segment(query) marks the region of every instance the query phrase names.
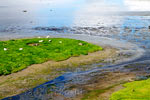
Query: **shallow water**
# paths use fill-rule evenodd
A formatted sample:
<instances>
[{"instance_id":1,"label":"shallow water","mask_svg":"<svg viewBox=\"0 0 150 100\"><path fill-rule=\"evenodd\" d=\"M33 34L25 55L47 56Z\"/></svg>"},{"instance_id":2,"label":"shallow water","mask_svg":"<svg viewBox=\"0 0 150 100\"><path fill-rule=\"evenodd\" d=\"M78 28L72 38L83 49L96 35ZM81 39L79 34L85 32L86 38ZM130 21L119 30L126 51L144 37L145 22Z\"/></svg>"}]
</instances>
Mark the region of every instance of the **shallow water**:
<instances>
[{"instance_id":1,"label":"shallow water","mask_svg":"<svg viewBox=\"0 0 150 100\"><path fill-rule=\"evenodd\" d=\"M60 34L78 34L93 35L113 38L118 39L122 41L128 41L136 44L141 47L145 49L149 52L150 46L150 28L149 30L150 22L150 5L149 7L150 1L148 0L142 0L144 1L138 0L60 0L12 0L14 1L8 0L1 0L0 3L0 40L4 39L8 39L25 37L42 36ZM147 57L150 58L149 55L146 54Z\"/></svg>"},{"instance_id":2,"label":"shallow water","mask_svg":"<svg viewBox=\"0 0 150 100\"><path fill-rule=\"evenodd\" d=\"M150 5L149 7L150 1L148 0L142 0L144 1L138 0L60 0L12 0L14 1L8 0L1 0L0 3L0 39L9 38L31 37L34 36L45 36L49 34L56 34L54 33L63 34L81 34L94 35L103 36L125 40L136 43L142 47L146 48L150 48L150 37L149 32L150 32L149 28L150 24Z\"/></svg>"},{"instance_id":3,"label":"shallow water","mask_svg":"<svg viewBox=\"0 0 150 100\"><path fill-rule=\"evenodd\" d=\"M144 55L140 58L135 60L134 62L138 62L143 61L150 60L150 28L149 30L150 23L150 0L12 0L0 0L0 40L7 39L27 37L42 36L50 35L63 37L68 35L81 34L87 36L96 36L112 38L117 39L121 41L130 42L137 45L142 48L146 51ZM84 79L83 83L88 81L92 77L90 77L92 73L97 74L102 71L99 69L94 69L98 67L94 63L88 70L89 74L85 74L87 70L85 72L80 69L77 73L73 71L67 71L72 73L63 75L49 82L39 86L38 87L27 92L14 97L15 100L24 99L32 100L36 99L37 100L42 98L46 96L48 99L47 93L50 88L55 85L57 88L51 90L61 94L66 97L73 97L80 93L85 92L79 89L72 91L63 91L68 87L64 87L70 84L75 84L82 83L81 81ZM116 65L111 67L120 66L126 64L133 63L131 60L130 62L126 62L120 65ZM107 66L103 68L110 68ZM70 94L64 94L68 92ZM86 77L87 80L85 80L85 75ZM80 39L80 37L76 39Z\"/></svg>"}]
</instances>

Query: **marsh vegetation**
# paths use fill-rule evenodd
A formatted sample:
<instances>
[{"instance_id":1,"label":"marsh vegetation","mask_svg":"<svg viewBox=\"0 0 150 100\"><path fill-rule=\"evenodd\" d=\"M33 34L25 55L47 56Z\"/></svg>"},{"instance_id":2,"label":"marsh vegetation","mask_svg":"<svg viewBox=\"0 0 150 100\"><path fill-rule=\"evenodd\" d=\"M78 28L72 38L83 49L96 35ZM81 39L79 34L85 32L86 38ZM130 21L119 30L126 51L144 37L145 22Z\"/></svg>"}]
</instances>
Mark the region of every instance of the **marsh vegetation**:
<instances>
[{"instance_id":1,"label":"marsh vegetation","mask_svg":"<svg viewBox=\"0 0 150 100\"><path fill-rule=\"evenodd\" d=\"M33 64L39 64L50 60L55 61L60 61L65 60L71 57L75 56L86 55L89 53L101 50L103 50L103 48L99 46L94 45L80 40L69 39L65 38L35 38L31 39L23 39L4 41L0 41L0 75L4 75L16 72L21 70Z\"/></svg>"}]
</instances>

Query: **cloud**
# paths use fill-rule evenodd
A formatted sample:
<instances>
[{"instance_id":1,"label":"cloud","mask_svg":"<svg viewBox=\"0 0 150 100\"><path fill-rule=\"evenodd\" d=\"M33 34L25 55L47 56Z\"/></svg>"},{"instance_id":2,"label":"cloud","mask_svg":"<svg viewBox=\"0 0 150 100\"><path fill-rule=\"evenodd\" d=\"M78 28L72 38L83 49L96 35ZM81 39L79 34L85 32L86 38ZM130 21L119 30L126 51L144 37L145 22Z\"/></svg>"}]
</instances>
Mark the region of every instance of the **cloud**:
<instances>
[{"instance_id":1,"label":"cloud","mask_svg":"<svg viewBox=\"0 0 150 100\"><path fill-rule=\"evenodd\" d=\"M127 8L129 11L150 11L150 0L124 0L124 4Z\"/></svg>"}]
</instances>

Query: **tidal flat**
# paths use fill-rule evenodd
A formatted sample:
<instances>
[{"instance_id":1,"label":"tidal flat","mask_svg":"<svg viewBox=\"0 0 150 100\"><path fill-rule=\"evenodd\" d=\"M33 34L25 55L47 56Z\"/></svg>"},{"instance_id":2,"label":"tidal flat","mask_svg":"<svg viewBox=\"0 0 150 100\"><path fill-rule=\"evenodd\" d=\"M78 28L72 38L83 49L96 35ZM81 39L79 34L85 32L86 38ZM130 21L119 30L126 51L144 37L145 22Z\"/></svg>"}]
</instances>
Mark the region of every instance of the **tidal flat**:
<instances>
[{"instance_id":1,"label":"tidal flat","mask_svg":"<svg viewBox=\"0 0 150 100\"><path fill-rule=\"evenodd\" d=\"M90 64L98 62L102 62L103 60L109 58L114 58L112 57L116 56L116 51L118 50L111 48L104 48L104 50L100 47L95 45L89 44L86 42L85 42L78 40L62 38L40 38L36 38L32 39L24 39L6 41L6 44L4 40L2 43L3 43L8 47L8 51L3 50L3 48L1 47L3 51L4 52L8 52L10 53L16 51L20 54L24 49L26 52L29 52L29 50L25 50L26 49L27 48L21 45L18 47L17 48L16 43L23 44L19 41L27 41L24 43L31 49L40 48L40 46L43 47L42 45L47 45L45 44L52 46L51 48L54 48L52 49L53 51L55 47L59 45L59 47L61 50L60 45L63 45L62 49L64 49L65 45L67 46L68 43L71 43L71 50L73 50L73 46L74 46L73 42L70 42L70 41L74 41L78 49L87 51L86 54L80 54L77 51L75 52L79 54L77 55L75 53L75 55L69 58L68 57L60 60L56 60L54 56L51 58L55 60L48 60L50 61L45 60L45 63L39 62L31 65L24 69L21 69L21 71L18 70L16 73L6 73L10 75L6 75L0 76L1 80L0 83L0 90L2 90L0 93L1 94L1 98L17 94L24 92L29 89L33 88L36 86L48 81L61 75L65 72L65 68L67 71L67 69L76 68L82 65ZM33 44L37 43L40 45L38 45L33 48ZM86 48L86 44L88 48L90 46L92 46L91 48L84 49L82 48ZM8 45L11 44L13 42L15 45L10 46ZM20 46L21 48L22 46L23 50L18 50ZM54 47L53 43L59 44L55 46ZM39 40L43 40L42 44L41 41L39 44ZM9 49L13 47L18 49ZM55 56L61 58L60 54L59 56ZM58 53L58 49L56 53L57 55ZM61 41L63 43L58 43ZM70 50L66 48L65 50ZM26 57L20 56L21 57L25 58ZM38 63L42 63L43 64L38 64ZM33 56L31 53L31 57ZM37 62L37 59L33 59L36 60ZM27 42L29 42L29 43L25 43ZM82 44L82 45L79 44L83 43ZM36 49L35 53L37 51ZM18 62L13 62L16 63ZM92 49L93 46L93 50Z\"/></svg>"},{"instance_id":2,"label":"tidal flat","mask_svg":"<svg viewBox=\"0 0 150 100\"><path fill-rule=\"evenodd\" d=\"M32 70L36 72L36 68L31 70L31 73L29 70L24 73L30 73L28 77L23 76L24 74L19 74L10 71L8 71L17 78L13 79L12 81L10 76L7 81L1 77L2 81L0 84L6 83L2 85L1 86L0 93L4 93L1 98L11 96L3 100L11 99L16 100L31 100L35 99L40 100L47 100L51 99L56 100L70 100L74 99L81 100L81 99L86 100L86 99L93 100L97 99L100 100L109 100L109 99L113 93L119 90L125 89L124 84L132 84L133 81L142 80L146 81L146 80L150 74L150 15L150 0L60 0L12 0L14 1L6 0L0 0L0 40L8 40L24 38L45 37L49 35L52 37L63 38L67 38L80 40L97 45L101 46L104 50L100 52L104 52L106 50L111 57L106 58L99 60L90 61L93 56L88 58L87 57L88 61L78 65L84 58L80 59L80 61L76 60L71 64L69 64L65 67L66 64L55 64L59 67L41 67L44 64L36 64L31 66L40 66L37 70L39 73L32 74ZM129 93L133 92L133 94L139 91L137 90L132 90L134 91L129 91ZM99 53L95 52L95 56L97 60ZM21 51L25 48L20 47L16 49ZM31 43L30 46L39 45L35 43ZM10 50L4 46L3 51ZM44 74L39 69L41 68L45 68L45 70L43 69ZM19 79L19 75L21 76L20 81L16 81ZM7 87L6 82L8 84L12 84ZM71 58L67 59L75 59L76 57ZM54 63L50 62L49 66ZM22 87L19 83L23 84ZM8 74L7 70L5 74ZM58 52L60 50L55 50ZM119 93L126 94L121 92ZM127 96L130 98L131 96Z\"/></svg>"}]
</instances>

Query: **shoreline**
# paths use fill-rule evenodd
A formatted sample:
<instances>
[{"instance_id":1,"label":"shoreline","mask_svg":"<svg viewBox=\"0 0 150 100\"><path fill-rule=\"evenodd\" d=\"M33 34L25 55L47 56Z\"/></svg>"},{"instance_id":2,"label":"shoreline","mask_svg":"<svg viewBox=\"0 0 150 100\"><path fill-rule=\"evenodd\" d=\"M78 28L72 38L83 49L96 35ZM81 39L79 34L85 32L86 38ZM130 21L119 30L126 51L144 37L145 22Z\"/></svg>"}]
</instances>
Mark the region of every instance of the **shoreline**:
<instances>
[{"instance_id":1,"label":"shoreline","mask_svg":"<svg viewBox=\"0 0 150 100\"><path fill-rule=\"evenodd\" d=\"M3 98L8 96L12 96L26 91L37 86L53 79L63 74L63 69L68 68L77 68L78 66L90 64L100 62L104 60L104 59L113 58L116 54L116 49L110 48L104 48L104 50L103 51L99 51L94 53L90 53L87 55L82 55L78 57L72 57L66 60L57 62L53 61L49 61L42 64L36 64L32 65L25 69L16 73L13 73L9 75L5 76L0 76L0 98Z\"/></svg>"},{"instance_id":2,"label":"shoreline","mask_svg":"<svg viewBox=\"0 0 150 100\"><path fill-rule=\"evenodd\" d=\"M130 61L136 60L137 59L144 55L147 52L142 48L141 48L135 44L125 41L115 39L106 37L94 36L90 35L78 34L47 34L47 35L42 36L40 36L44 38L45 37L48 35L51 37L52 38L67 38L80 40L85 41L89 43L90 43L101 46L105 47L109 47L118 49L119 51L119 53L132 55L132 58L131 56L126 59L122 58L124 59L118 61L118 63ZM36 38L39 36L31 36L29 37L20 37L8 38L0 39L2 41L17 39L25 39Z\"/></svg>"},{"instance_id":3,"label":"shoreline","mask_svg":"<svg viewBox=\"0 0 150 100\"><path fill-rule=\"evenodd\" d=\"M77 39L102 46L104 49L103 51L95 52L96 53L91 53L88 55L82 55L78 57L72 57L64 61L57 62L51 61L46 62L42 64L38 64L32 65L29 67L19 72L11 74L11 75L4 76L0 76L0 98L2 98L19 94L37 86L53 79L63 74L64 73L64 69L71 68L77 68L83 65L91 64L103 61L106 59L108 59L114 61L111 59L115 59L116 62L114 63L119 63L129 61L131 61L141 57L144 53L144 51L137 46L133 44L129 43L125 43L115 40L107 38L92 36L78 35L68 35L64 36L58 35L59 36L54 35L56 36L50 36L53 37L70 38ZM129 54L131 54L129 56L125 56ZM63 65L63 69L62 67Z\"/></svg>"}]
</instances>

